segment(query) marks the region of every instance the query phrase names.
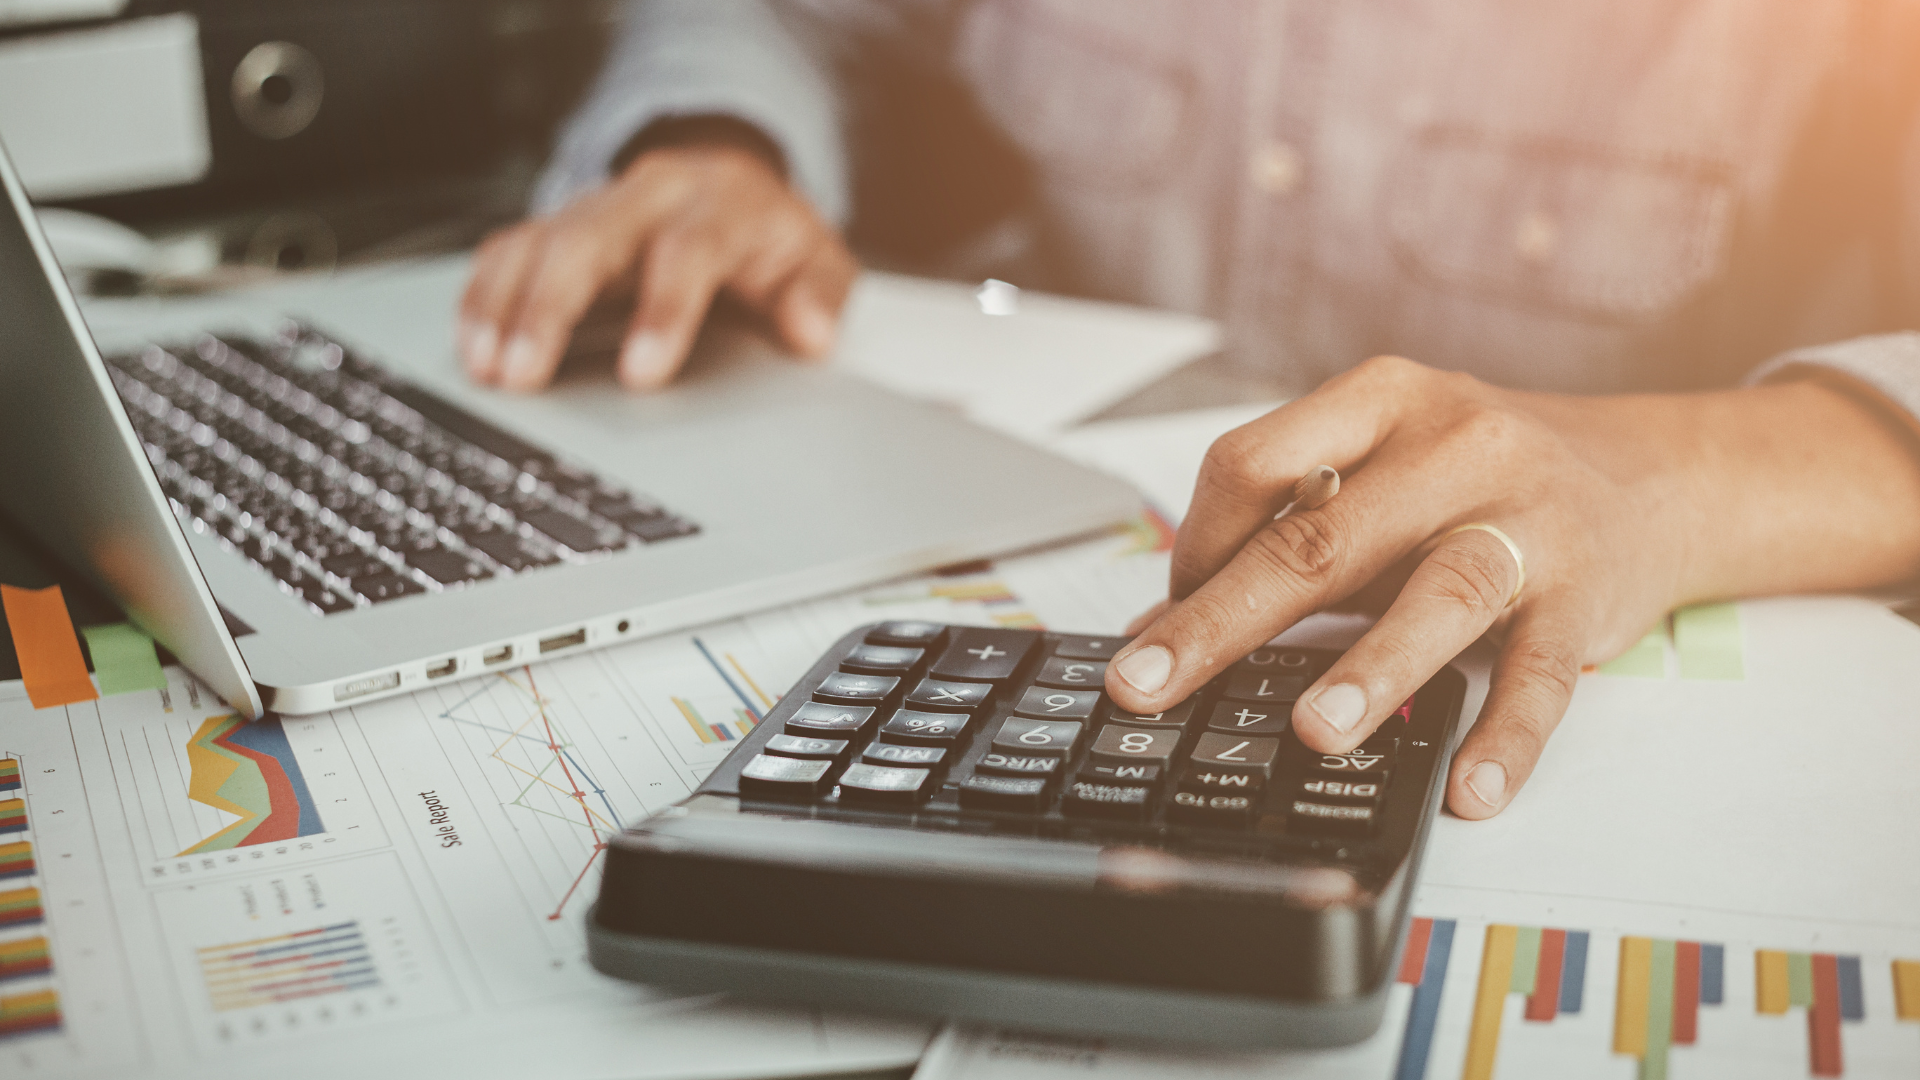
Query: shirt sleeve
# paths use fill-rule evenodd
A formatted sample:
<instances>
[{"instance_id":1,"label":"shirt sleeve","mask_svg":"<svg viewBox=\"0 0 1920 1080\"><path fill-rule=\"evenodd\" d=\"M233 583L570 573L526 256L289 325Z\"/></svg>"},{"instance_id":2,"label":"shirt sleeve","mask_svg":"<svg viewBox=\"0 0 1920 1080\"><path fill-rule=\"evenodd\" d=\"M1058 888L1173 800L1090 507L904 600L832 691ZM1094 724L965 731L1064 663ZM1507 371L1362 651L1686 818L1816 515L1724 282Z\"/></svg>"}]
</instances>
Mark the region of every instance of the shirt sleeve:
<instances>
[{"instance_id":1,"label":"shirt sleeve","mask_svg":"<svg viewBox=\"0 0 1920 1080\"><path fill-rule=\"evenodd\" d=\"M614 160L626 144L655 120L682 116L725 115L752 125L766 135L782 154L792 183L829 223L845 225L850 201L843 112L829 58L801 24L782 17L771 4L752 0L627 0L606 65L582 106L563 128L554 153L534 192L531 209L536 213L552 212L609 180Z\"/></svg>"},{"instance_id":2,"label":"shirt sleeve","mask_svg":"<svg viewBox=\"0 0 1920 1080\"><path fill-rule=\"evenodd\" d=\"M1875 399L1920 435L1920 332L1903 331L1802 348L1782 354L1757 367L1744 381L1750 385L1798 376L1827 374Z\"/></svg>"}]
</instances>

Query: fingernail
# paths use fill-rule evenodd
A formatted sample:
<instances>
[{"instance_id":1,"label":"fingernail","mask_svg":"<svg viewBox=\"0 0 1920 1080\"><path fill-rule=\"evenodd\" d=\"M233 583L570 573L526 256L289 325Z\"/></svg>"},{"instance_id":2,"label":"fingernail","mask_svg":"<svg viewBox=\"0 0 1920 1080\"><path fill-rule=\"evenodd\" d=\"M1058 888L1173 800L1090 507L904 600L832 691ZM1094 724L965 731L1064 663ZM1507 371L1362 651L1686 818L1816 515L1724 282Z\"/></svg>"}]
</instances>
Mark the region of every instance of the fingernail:
<instances>
[{"instance_id":1,"label":"fingernail","mask_svg":"<svg viewBox=\"0 0 1920 1080\"><path fill-rule=\"evenodd\" d=\"M1368 707L1367 695L1359 686L1346 683L1340 683L1322 689L1308 702L1309 706L1326 724L1342 734L1350 733L1365 717Z\"/></svg>"},{"instance_id":2,"label":"fingernail","mask_svg":"<svg viewBox=\"0 0 1920 1080\"><path fill-rule=\"evenodd\" d=\"M498 344L497 333L492 325L484 323L463 323L461 331L461 345L466 368L470 375L477 378L484 378L491 371Z\"/></svg>"},{"instance_id":3,"label":"fingernail","mask_svg":"<svg viewBox=\"0 0 1920 1080\"><path fill-rule=\"evenodd\" d=\"M822 355L831 348L836 332L835 320L819 307L809 304L801 306L795 317L795 331L801 351L812 356Z\"/></svg>"},{"instance_id":4,"label":"fingernail","mask_svg":"<svg viewBox=\"0 0 1920 1080\"><path fill-rule=\"evenodd\" d=\"M1507 773L1502 765L1493 761L1483 761L1470 770L1464 782L1466 787L1490 809L1498 809L1504 796L1507 783Z\"/></svg>"},{"instance_id":5,"label":"fingernail","mask_svg":"<svg viewBox=\"0 0 1920 1080\"><path fill-rule=\"evenodd\" d=\"M623 347L619 365L621 381L630 388L649 389L665 383L671 359L664 336L651 331L640 331L629 337Z\"/></svg>"},{"instance_id":6,"label":"fingernail","mask_svg":"<svg viewBox=\"0 0 1920 1080\"><path fill-rule=\"evenodd\" d=\"M1172 669L1172 654L1165 647L1154 645L1138 649L1125 655L1116 662L1116 670L1127 683L1143 693L1155 694L1165 687Z\"/></svg>"},{"instance_id":7,"label":"fingernail","mask_svg":"<svg viewBox=\"0 0 1920 1080\"><path fill-rule=\"evenodd\" d=\"M501 381L509 386L529 387L535 384L539 367L539 349L531 339L523 336L517 336L508 343L501 360Z\"/></svg>"}]
</instances>

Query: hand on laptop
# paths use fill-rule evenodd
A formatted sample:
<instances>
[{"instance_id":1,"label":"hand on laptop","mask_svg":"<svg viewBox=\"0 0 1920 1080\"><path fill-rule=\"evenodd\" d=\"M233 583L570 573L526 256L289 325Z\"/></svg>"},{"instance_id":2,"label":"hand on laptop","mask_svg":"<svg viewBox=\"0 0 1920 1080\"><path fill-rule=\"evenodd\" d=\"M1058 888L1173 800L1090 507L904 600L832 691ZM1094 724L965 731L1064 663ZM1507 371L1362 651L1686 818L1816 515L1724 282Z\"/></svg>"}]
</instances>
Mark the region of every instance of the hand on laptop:
<instances>
[{"instance_id":1,"label":"hand on laptop","mask_svg":"<svg viewBox=\"0 0 1920 1080\"><path fill-rule=\"evenodd\" d=\"M631 292L637 307L618 360L618 377L630 389L645 390L665 386L679 370L715 294L726 291L768 318L785 344L803 356L818 358L831 347L841 309L858 267L838 236L762 157L732 145L658 147L638 156L615 181L551 216L527 220L490 237L479 249L461 307L460 348L467 370L476 381L525 392L548 385L582 316L599 297Z\"/></svg>"},{"instance_id":2,"label":"hand on laptop","mask_svg":"<svg viewBox=\"0 0 1920 1080\"><path fill-rule=\"evenodd\" d=\"M1582 667L1617 656L1674 607L1709 599L1772 593L1846 591L1912 580L1920 571L1920 459L1912 432L1856 389L1800 380L1729 392L1585 398L1503 390L1397 358L1380 358L1219 439L1210 450L1174 550L1170 602L1146 614L1109 672L1106 689L1123 708L1149 714L1173 706L1224 667L1316 610L1352 603L1384 611L1379 621L1295 706L1292 725L1304 745L1327 754L1358 746L1432 674L1490 628L1503 638L1485 704L1452 763L1447 804L1462 818L1487 818L1505 808L1526 780L1574 692ZM1320 508L1275 519L1297 480L1324 462L1344 474L1340 492Z\"/></svg>"}]
</instances>

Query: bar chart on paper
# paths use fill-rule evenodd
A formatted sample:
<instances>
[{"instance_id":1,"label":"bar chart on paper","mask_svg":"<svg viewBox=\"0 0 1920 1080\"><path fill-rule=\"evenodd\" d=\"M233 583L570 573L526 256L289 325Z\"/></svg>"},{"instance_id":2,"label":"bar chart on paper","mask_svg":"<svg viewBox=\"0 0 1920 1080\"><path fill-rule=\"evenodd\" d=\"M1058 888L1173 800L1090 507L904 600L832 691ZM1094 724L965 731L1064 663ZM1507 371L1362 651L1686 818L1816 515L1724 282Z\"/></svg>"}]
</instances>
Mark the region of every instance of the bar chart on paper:
<instances>
[{"instance_id":1,"label":"bar chart on paper","mask_svg":"<svg viewBox=\"0 0 1920 1080\"><path fill-rule=\"evenodd\" d=\"M1842 1023L1859 1023L1866 1018L1860 956L1854 956L1761 949L1755 952L1756 990L1756 1012L1766 1016L1784 1016L1793 1008L1805 1008L1808 1042L1809 1076L1836 1077L1844 1075Z\"/></svg>"},{"instance_id":2,"label":"bar chart on paper","mask_svg":"<svg viewBox=\"0 0 1920 1080\"><path fill-rule=\"evenodd\" d=\"M1720 1005L1724 1002L1725 952L1723 945L1628 936L1621 938L1617 1003L1614 1024L1614 1052L1637 1058L1639 1080L1666 1080L1670 1050L1675 1046L1692 1046L1697 1040L1699 1007Z\"/></svg>"}]
</instances>

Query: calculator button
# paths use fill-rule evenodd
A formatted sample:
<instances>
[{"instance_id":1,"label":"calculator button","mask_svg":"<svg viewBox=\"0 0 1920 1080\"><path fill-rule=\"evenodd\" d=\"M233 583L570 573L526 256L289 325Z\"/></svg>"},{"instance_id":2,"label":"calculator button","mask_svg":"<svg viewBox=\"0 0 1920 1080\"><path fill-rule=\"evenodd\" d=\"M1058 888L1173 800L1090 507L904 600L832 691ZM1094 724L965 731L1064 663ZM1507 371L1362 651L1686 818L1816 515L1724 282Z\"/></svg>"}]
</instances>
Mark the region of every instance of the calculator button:
<instances>
[{"instance_id":1,"label":"calculator button","mask_svg":"<svg viewBox=\"0 0 1920 1080\"><path fill-rule=\"evenodd\" d=\"M845 756L850 745L849 741L838 739L828 739L783 733L771 736L765 746L765 753L779 756L808 759L839 760Z\"/></svg>"},{"instance_id":2,"label":"calculator button","mask_svg":"<svg viewBox=\"0 0 1920 1080\"><path fill-rule=\"evenodd\" d=\"M910 804L920 801L936 787L928 770L915 768L901 768L862 763L857 763L848 767L839 780L839 794L842 800Z\"/></svg>"},{"instance_id":3,"label":"calculator button","mask_svg":"<svg viewBox=\"0 0 1920 1080\"><path fill-rule=\"evenodd\" d=\"M1047 660L1033 682L1040 686L1067 689L1099 689L1104 686L1107 667L1105 663L1054 658Z\"/></svg>"},{"instance_id":4,"label":"calculator button","mask_svg":"<svg viewBox=\"0 0 1920 1080\"><path fill-rule=\"evenodd\" d=\"M1363 803L1373 803L1379 799L1383 791L1383 785L1375 780L1343 780L1311 778L1298 782L1297 795L1305 800Z\"/></svg>"},{"instance_id":5,"label":"calculator button","mask_svg":"<svg viewBox=\"0 0 1920 1080\"><path fill-rule=\"evenodd\" d=\"M874 764L933 769L941 766L947 752L946 747L895 745L877 742L868 746L861 756L862 761Z\"/></svg>"},{"instance_id":6,"label":"calculator button","mask_svg":"<svg viewBox=\"0 0 1920 1080\"><path fill-rule=\"evenodd\" d=\"M1102 784L1119 784L1155 788L1160 783L1165 768L1161 765L1128 762L1109 763L1093 760L1085 764L1077 775L1079 780Z\"/></svg>"},{"instance_id":7,"label":"calculator button","mask_svg":"<svg viewBox=\"0 0 1920 1080\"><path fill-rule=\"evenodd\" d=\"M1308 677L1315 673L1312 656L1298 650L1277 648L1266 648L1255 651L1235 664L1231 670L1256 672L1269 675L1294 675Z\"/></svg>"},{"instance_id":8,"label":"calculator button","mask_svg":"<svg viewBox=\"0 0 1920 1080\"><path fill-rule=\"evenodd\" d=\"M1207 731L1200 736L1191 754L1192 762L1203 769L1250 772L1263 777L1270 776L1273 764L1278 755L1280 744L1278 739L1253 736L1244 737Z\"/></svg>"},{"instance_id":9,"label":"calculator button","mask_svg":"<svg viewBox=\"0 0 1920 1080\"><path fill-rule=\"evenodd\" d=\"M1038 813L1045 810L1048 784L1046 780L1004 776L974 775L959 785L959 797L962 808Z\"/></svg>"},{"instance_id":10,"label":"calculator button","mask_svg":"<svg viewBox=\"0 0 1920 1080\"><path fill-rule=\"evenodd\" d=\"M983 756L975 768L976 773L983 773L1031 778L1050 779L1060 772L1063 759L1059 757L991 752Z\"/></svg>"},{"instance_id":11,"label":"calculator button","mask_svg":"<svg viewBox=\"0 0 1920 1080\"><path fill-rule=\"evenodd\" d=\"M1055 650L1054 656L1072 660L1108 661L1130 640L1122 637L1101 638L1079 637L1063 637Z\"/></svg>"},{"instance_id":12,"label":"calculator button","mask_svg":"<svg viewBox=\"0 0 1920 1080\"><path fill-rule=\"evenodd\" d=\"M1224 697L1238 701L1268 703L1282 702L1290 703L1299 699L1307 687L1307 677L1296 675L1278 675L1256 670L1234 670L1229 673Z\"/></svg>"},{"instance_id":13,"label":"calculator button","mask_svg":"<svg viewBox=\"0 0 1920 1080\"><path fill-rule=\"evenodd\" d=\"M868 644L928 649L937 645L947 629L943 623L912 620L900 620L881 623L866 635L865 640Z\"/></svg>"},{"instance_id":14,"label":"calculator button","mask_svg":"<svg viewBox=\"0 0 1920 1080\"><path fill-rule=\"evenodd\" d=\"M944 681L930 678L921 681L906 699L906 704L925 710L971 713L987 703L994 690L992 684Z\"/></svg>"},{"instance_id":15,"label":"calculator button","mask_svg":"<svg viewBox=\"0 0 1920 1080\"><path fill-rule=\"evenodd\" d=\"M1251 820L1256 801L1248 795L1210 794L1194 791L1176 791L1168 806L1168 817L1170 821L1182 824L1225 828L1243 826Z\"/></svg>"},{"instance_id":16,"label":"calculator button","mask_svg":"<svg viewBox=\"0 0 1920 1080\"><path fill-rule=\"evenodd\" d=\"M965 732L971 719L966 713L932 713L901 709L880 728L880 737L891 742L907 745L941 746L950 745Z\"/></svg>"},{"instance_id":17,"label":"calculator button","mask_svg":"<svg viewBox=\"0 0 1920 1080\"><path fill-rule=\"evenodd\" d=\"M835 763L829 760L813 760L758 754L743 767L740 774L740 790L744 796L768 798L795 799L815 798L824 793L828 786L827 777Z\"/></svg>"},{"instance_id":18,"label":"calculator button","mask_svg":"<svg viewBox=\"0 0 1920 1080\"><path fill-rule=\"evenodd\" d=\"M863 734L870 726L875 710L871 707L838 706L816 702L803 703L784 724L786 734L832 739L850 739Z\"/></svg>"},{"instance_id":19,"label":"calculator button","mask_svg":"<svg viewBox=\"0 0 1920 1080\"><path fill-rule=\"evenodd\" d=\"M1214 708L1207 726L1209 730L1252 735L1281 735L1289 730L1291 702L1275 707L1235 701L1221 703Z\"/></svg>"},{"instance_id":20,"label":"calculator button","mask_svg":"<svg viewBox=\"0 0 1920 1080\"><path fill-rule=\"evenodd\" d=\"M1258 774L1217 770L1190 770L1182 776L1178 784L1178 789L1206 795L1251 795L1261 790L1266 779Z\"/></svg>"},{"instance_id":21,"label":"calculator button","mask_svg":"<svg viewBox=\"0 0 1920 1080\"><path fill-rule=\"evenodd\" d=\"M1391 770L1391 758L1384 753L1372 752L1364 746L1346 754L1312 755L1308 757L1307 775L1314 779L1367 779L1384 782Z\"/></svg>"},{"instance_id":22,"label":"calculator button","mask_svg":"<svg viewBox=\"0 0 1920 1080\"><path fill-rule=\"evenodd\" d=\"M1098 690L1076 691L1031 687L1026 690L1015 709L1019 715L1050 719L1077 720L1090 719L1102 696Z\"/></svg>"},{"instance_id":23,"label":"calculator button","mask_svg":"<svg viewBox=\"0 0 1920 1080\"><path fill-rule=\"evenodd\" d=\"M841 671L866 674L903 676L919 663L926 653L923 649L863 644L855 647L839 665Z\"/></svg>"},{"instance_id":24,"label":"calculator button","mask_svg":"<svg viewBox=\"0 0 1920 1080\"><path fill-rule=\"evenodd\" d=\"M1066 755L1072 753L1084 726L1077 722L1031 719L1012 716L1004 722L992 741L993 749L1012 754L1041 755Z\"/></svg>"},{"instance_id":25,"label":"calculator button","mask_svg":"<svg viewBox=\"0 0 1920 1080\"><path fill-rule=\"evenodd\" d=\"M931 674L940 679L995 681L1008 679L1037 642L1038 634L1034 631L965 628L954 630L953 639L934 666Z\"/></svg>"},{"instance_id":26,"label":"calculator button","mask_svg":"<svg viewBox=\"0 0 1920 1080\"><path fill-rule=\"evenodd\" d=\"M1363 833L1370 830L1375 820L1376 810L1372 805L1337 804L1296 800L1292 805L1293 817L1309 832Z\"/></svg>"},{"instance_id":27,"label":"calculator button","mask_svg":"<svg viewBox=\"0 0 1920 1080\"><path fill-rule=\"evenodd\" d=\"M1115 785L1078 781L1068 786L1061 812L1075 816L1117 817L1136 820L1144 818L1149 807L1152 792L1146 787Z\"/></svg>"},{"instance_id":28,"label":"calculator button","mask_svg":"<svg viewBox=\"0 0 1920 1080\"><path fill-rule=\"evenodd\" d=\"M899 685L899 678L837 672L827 676L815 690L812 696L815 701L841 705L874 706L884 701Z\"/></svg>"},{"instance_id":29,"label":"calculator button","mask_svg":"<svg viewBox=\"0 0 1920 1080\"><path fill-rule=\"evenodd\" d=\"M1165 727L1182 728L1191 720L1196 706L1196 699L1189 698L1162 712L1154 714L1141 714L1126 712L1117 705L1109 701L1103 709L1103 716L1106 721L1145 727Z\"/></svg>"},{"instance_id":30,"label":"calculator button","mask_svg":"<svg viewBox=\"0 0 1920 1080\"><path fill-rule=\"evenodd\" d=\"M1134 728L1119 724L1110 724L1100 729L1092 747L1091 758L1103 764L1138 762L1165 766L1170 763L1182 737L1182 730L1171 728Z\"/></svg>"}]
</instances>

